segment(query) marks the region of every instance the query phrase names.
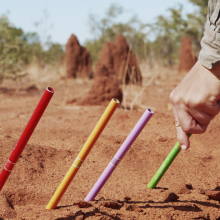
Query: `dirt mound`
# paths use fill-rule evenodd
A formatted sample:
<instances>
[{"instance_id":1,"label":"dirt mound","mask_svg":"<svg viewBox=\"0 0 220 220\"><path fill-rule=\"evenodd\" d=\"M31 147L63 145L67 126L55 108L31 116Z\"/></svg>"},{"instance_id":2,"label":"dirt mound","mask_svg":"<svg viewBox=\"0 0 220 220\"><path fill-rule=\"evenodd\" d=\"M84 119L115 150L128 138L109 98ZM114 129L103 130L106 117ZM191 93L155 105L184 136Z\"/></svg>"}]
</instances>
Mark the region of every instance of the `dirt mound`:
<instances>
[{"instance_id":1,"label":"dirt mound","mask_svg":"<svg viewBox=\"0 0 220 220\"><path fill-rule=\"evenodd\" d=\"M75 204L80 208L86 208L93 207L91 206L93 205L88 202L82 201L80 201Z\"/></svg>"},{"instance_id":2,"label":"dirt mound","mask_svg":"<svg viewBox=\"0 0 220 220\"><path fill-rule=\"evenodd\" d=\"M182 184L177 184L173 185L170 187L173 192L177 194L190 194L191 193L190 190L185 186L187 185L180 183Z\"/></svg>"},{"instance_id":3,"label":"dirt mound","mask_svg":"<svg viewBox=\"0 0 220 220\"><path fill-rule=\"evenodd\" d=\"M207 190L205 193L206 197L207 196L211 199L216 200L220 200L220 191L215 191Z\"/></svg>"},{"instance_id":4,"label":"dirt mound","mask_svg":"<svg viewBox=\"0 0 220 220\"><path fill-rule=\"evenodd\" d=\"M114 69L110 68L106 65L103 64L99 62L96 65L95 79L96 78L104 77L106 76L112 78L114 81L115 79L115 73Z\"/></svg>"},{"instance_id":5,"label":"dirt mound","mask_svg":"<svg viewBox=\"0 0 220 220\"><path fill-rule=\"evenodd\" d=\"M17 87L10 87L12 88L6 87L0 87L0 94L3 94L11 96L16 95L20 96L27 95L39 95L40 90L39 89L35 84L30 84L32 85L28 85Z\"/></svg>"},{"instance_id":6,"label":"dirt mound","mask_svg":"<svg viewBox=\"0 0 220 220\"><path fill-rule=\"evenodd\" d=\"M105 104L113 98L117 98L121 103L122 99L122 91L118 84L124 83L137 83L141 84L142 79L141 72L138 66L136 58L134 54L130 49L125 39L122 35L118 35L114 43L107 42L100 52L100 56L99 60L96 65L95 77L95 81L90 91L88 96L83 100L77 101L80 105L94 105ZM72 103L71 101L68 103Z\"/></svg>"},{"instance_id":7,"label":"dirt mound","mask_svg":"<svg viewBox=\"0 0 220 220\"><path fill-rule=\"evenodd\" d=\"M179 72L185 71L189 71L193 66L195 64L196 60L191 43L191 41L188 37L184 36L182 39L182 42L180 50L180 57L179 66L178 68Z\"/></svg>"},{"instance_id":8,"label":"dirt mound","mask_svg":"<svg viewBox=\"0 0 220 220\"><path fill-rule=\"evenodd\" d=\"M97 64L101 64L107 68L109 71L110 69L112 73L113 76L115 74L115 72L113 73L112 71L114 71L114 67L113 50L113 43L109 42L107 42L101 50L99 54L99 60ZM97 65L96 68L95 76L97 76Z\"/></svg>"},{"instance_id":9,"label":"dirt mound","mask_svg":"<svg viewBox=\"0 0 220 220\"><path fill-rule=\"evenodd\" d=\"M129 47L125 39L122 35L118 35L114 43L113 44L113 51L114 67L115 73L116 71L117 78L121 84L123 81L124 74L126 67L126 62L128 58L129 60L129 56L131 52L129 51ZM126 81L127 83L127 78L129 74L127 69L126 76ZM99 58L102 59L102 57ZM128 69L131 67L127 68Z\"/></svg>"},{"instance_id":10,"label":"dirt mound","mask_svg":"<svg viewBox=\"0 0 220 220\"><path fill-rule=\"evenodd\" d=\"M179 199L179 195L178 197L175 193L171 192L167 192L166 195L166 197L164 201L167 202L177 201Z\"/></svg>"},{"instance_id":11,"label":"dirt mound","mask_svg":"<svg viewBox=\"0 0 220 220\"><path fill-rule=\"evenodd\" d=\"M133 52L132 54L131 52L129 61L128 65L130 68L128 72L128 75L126 75L126 82L127 82L131 81L130 82L135 84L137 83L141 84L142 80L142 77L140 69L138 65L137 60ZM129 74L130 72L130 76Z\"/></svg>"},{"instance_id":12,"label":"dirt mound","mask_svg":"<svg viewBox=\"0 0 220 220\"><path fill-rule=\"evenodd\" d=\"M118 203L113 200L108 201L104 202L103 203L104 207L115 209L122 207L118 204Z\"/></svg>"},{"instance_id":13,"label":"dirt mound","mask_svg":"<svg viewBox=\"0 0 220 220\"><path fill-rule=\"evenodd\" d=\"M141 83L142 79L142 75L135 56L133 52L130 50L125 38L121 35L118 35L115 41L116 42L110 43L112 42L107 42L100 52L100 56L98 63L98 65L102 65L106 67L111 76L112 76L117 79L118 83L122 83L125 76L125 83ZM98 71L96 66L96 70L95 74L96 76L100 76L99 68Z\"/></svg>"},{"instance_id":14,"label":"dirt mound","mask_svg":"<svg viewBox=\"0 0 220 220\"><path fill-rule=\"evenodd\" d=\"M90 91L88 95L85 99L81 100L76 100L77 103L81 105L105 105L110 102L112 98L118 99L121 103L122 99L123 95L122 96L122 91L117 80L115 76L116 76L115 72L111 65L112 60L111 57L106 57L110 59L103 61L107 64L106 65L100 62L99 61L96 65L95 80ZM107 45L102 52L103 54L107 54L109 53L111 49L108 45L111 45L109 44L105 44Z\"/></svg>"},{"instance_id":15,"label":"dirt mound","mask_svg":"<svg viewBox=\"0 0 220 220\"><path fill-rule=\"evenodd\" d=\"M114 80L111 80L113 79L106 76L102 76L104 77L100 77L96 78L94 83L88 95L84 100L80 101L78 101L78 104L83 105L98 105L103 104L103 105L107 104L112 100L110 99L114 98L118 99L121 103L122 99L122 91L119 87L118 83Z\"/></svg>"},{"instance_id":16,"label":"dirt mound","mask_svg":"<svg viewBox=\"0 0 220 220\"><path fill-rule=\"evenodd\" d=\"M13 95L15 91L15 89L14 88L0 87L0 94L2 94Z\"/></svg>"},{"instance_id":17,"label":"dirt mound","mask_svg":"<svg viewBox=\"0 0 220 220\"><path fill-rule=\"evenodd\" d=\"M1 203L0 210L0 219L8 218L13 219L11 218L16 218L17 215L15 210L14 209L14 208L6 196L2 193L0 193L0 205Z\"/></svg>"},{"instance_id":18,"label":"dirt mound","mask_svg":"<svg viewBox=\"0 0 220 220\"><path fill-rule=\"evenodd\" d=\"M67 72L67 76L70 77L76 78L79 77L87 77L92 78L92 63L90 55L86 48L81 46L76 36L72 34L68 41L68 42L66 45L66 58Z\"/></svg>"}]
</instances>

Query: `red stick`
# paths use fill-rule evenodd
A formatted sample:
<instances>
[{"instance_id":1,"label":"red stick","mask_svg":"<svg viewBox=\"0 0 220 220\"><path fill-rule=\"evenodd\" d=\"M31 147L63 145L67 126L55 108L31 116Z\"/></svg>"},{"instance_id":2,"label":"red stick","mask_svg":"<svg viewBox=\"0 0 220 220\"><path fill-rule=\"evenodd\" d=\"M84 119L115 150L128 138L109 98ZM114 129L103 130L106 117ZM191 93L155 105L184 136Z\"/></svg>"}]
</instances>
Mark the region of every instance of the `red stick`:
<instances>
[{"instance_id":1,"label":"red stick","mask_svg":"<svg viewBox=\"0 0 220 220\"><path fill-rule=\"evenodd\" d=\"M50 88L52 87L47 87L37 106L28 123L21 136L11 154L0 174L0 192L3 187L7 179L16 163L20 156L27 143L33 132L40 119L44 112L54 93L54 89Z\"/></svg>"}]
</instances>

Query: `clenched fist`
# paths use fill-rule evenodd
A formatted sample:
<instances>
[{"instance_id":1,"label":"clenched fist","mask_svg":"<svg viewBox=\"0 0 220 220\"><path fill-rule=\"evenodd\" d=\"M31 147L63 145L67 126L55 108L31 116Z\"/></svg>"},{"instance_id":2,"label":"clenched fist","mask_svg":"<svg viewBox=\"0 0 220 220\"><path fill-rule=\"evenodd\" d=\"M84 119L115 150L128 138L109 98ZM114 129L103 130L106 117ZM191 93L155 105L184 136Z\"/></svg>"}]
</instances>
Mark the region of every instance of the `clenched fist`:
<instances>
[{"instance_id":1,"label":"clenched fist","mask_svg":"<svg viewBox=\"0 0 220 220\"><path fill-rule=\"evenodd\" d=\"M182 150L188 149L190 145L189 139L187 133L199 134L205 132L210 121L219 113L220 109L220 65L210 70L206 68L198 61L193 68L188 72L176 88L171 92L170 97L173 107L173 115L174 115L177 132L177 137L181 145Z\"/></svg>"}]
</instances>

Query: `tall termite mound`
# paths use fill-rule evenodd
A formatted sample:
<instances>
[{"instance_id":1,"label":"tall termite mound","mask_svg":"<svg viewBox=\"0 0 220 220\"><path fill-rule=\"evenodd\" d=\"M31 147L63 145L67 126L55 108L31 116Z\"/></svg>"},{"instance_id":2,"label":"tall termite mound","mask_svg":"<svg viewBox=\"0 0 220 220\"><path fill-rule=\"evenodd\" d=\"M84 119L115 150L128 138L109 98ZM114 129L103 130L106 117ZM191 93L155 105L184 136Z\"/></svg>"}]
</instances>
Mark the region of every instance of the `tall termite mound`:
<instances>
[{"instance_id":1,"label":"tall termite mound","mask_svg":"<svg viewBox=\"0 0 220 220\"><path fill-rule=\"evenodd\" d=\"M135 56L131 49L128 45L124 36L120 35L119 34L116 38L115 42L111 43L112 42L107 42L100 52L100 56L99 58L98 65L103 65L107 68L109 72L120 84L124 82L127 84L128 83L137 83L141 84L142 78L141 72L139 67Z\"/></svg>"},{"instance_id":2,"label":"tall termite mound","mask_svg":"<svg viewBox=\"0 0 220 220\"><path fill-rule=\"evenodd\" d=\"M123 97L121 87L120 89L120 84L125 83L139 83L140 85L142 79L141 72L134 54L129 47L125 39L122 35L118 35L114 43L107 42L100 52L99 60L96 65L94 83L87 97L83 100L78 103L81 104L98 105L107 103L113 98L117 98L121 102Z\"/></svg>"},{"instance_id":3,"label":"tall termite mound","mask_svg":"<svg viewBox=\"0 0 220 220\"><path fill-rule=\"evenodd\" d=\"M182 39L182 42L180 50L180 54L179 69L178 67L179 72L185 71L186 72L190 70L193 66L195 64L196 60L193 50L192 46L191 41L188 37L184 36Z\"/></svg>"},{"instance_id":4,"label":"tall termite mound","mask_svg":"<svg viewBox=\"0 0 220 220\"><path fill-rule=\"evenodd\" d=\"M109 70L106 66L99 63L97 63L96 66L96 70L95 75L94 82L90 91L86 98L81 101L78 101L78 104L85 105L104 105L108 104L111 100L113 98L118 99L121 103L122 99L122 91L116 79L113 78L112 74L113 74L111 70L109 72Z\"/></svg>"},{"instance_id":5,"label":"tall termite mound","mask_svg":"<svg viewBox=\"0 0 220 220\"><path fill-rule=\"evenodd\" d=\"M76 36L72 34L68 41L68 42L66 45L66 63L67 77L74 78L80 77L85 78L85 77L92 78L92 62L91 57L89 53L86 48L81 46Z\"/></svg>"}]
</instances>

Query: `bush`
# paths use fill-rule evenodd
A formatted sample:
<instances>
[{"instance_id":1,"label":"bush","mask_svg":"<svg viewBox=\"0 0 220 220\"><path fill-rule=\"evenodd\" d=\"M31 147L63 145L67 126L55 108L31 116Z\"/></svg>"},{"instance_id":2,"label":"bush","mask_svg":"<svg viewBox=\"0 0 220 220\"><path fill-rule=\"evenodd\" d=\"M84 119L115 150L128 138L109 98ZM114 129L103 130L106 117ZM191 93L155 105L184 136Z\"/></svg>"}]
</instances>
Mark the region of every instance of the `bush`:
<instances>
[{"instance_id":1,"label":"bush","mask_svg":"<svg viewBox=\"0 0 220 220\"><path fill-rule=\"evenodd\" d=\"M49 43L49 50L44 50L41 44L39 37L36 33L25 33L21 28L17 28L12 25L9 21L7 16L1 16L0 19L0 81L6 78L16 79L25 66L31 62L34 61L46 63L50 63L57 62L60 56L64 56L63 46L59 44L53 43Z\"/></svg>"}]
</instances>

